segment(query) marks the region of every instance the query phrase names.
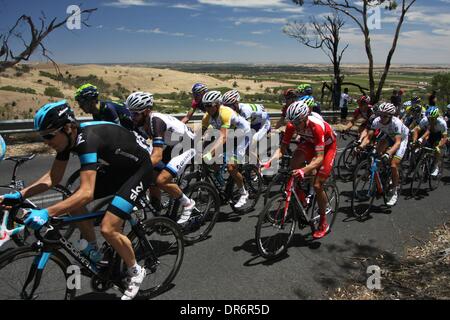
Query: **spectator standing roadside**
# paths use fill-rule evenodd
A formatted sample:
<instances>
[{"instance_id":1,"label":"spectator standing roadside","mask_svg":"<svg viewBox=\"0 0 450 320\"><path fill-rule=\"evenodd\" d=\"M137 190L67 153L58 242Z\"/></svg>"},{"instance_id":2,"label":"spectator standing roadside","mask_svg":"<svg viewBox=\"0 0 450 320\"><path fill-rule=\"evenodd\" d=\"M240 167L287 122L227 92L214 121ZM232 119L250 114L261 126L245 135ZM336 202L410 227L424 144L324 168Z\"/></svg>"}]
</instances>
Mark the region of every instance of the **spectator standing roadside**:
<instances>
[{"instance_id":1,"label":"spectator standing roadside","mask_svg":"<svg viewBox=\"0 0 450 320\"><path fill-rule=\"evenodd\" d=\"M429 104L427 105L432 106L436 106L437 99L436 95L436 91L434 89L429 97Z\"/></svg>"},{"instance_id":2,"label":"spectator standing roadside","mask_svg":"<svg viewBox=\"0 0 450 320\"><path fill-rule=\"evenodd\" d=\"M348 113L348 105L350 100L350 96L348 94L348 88L345 88L344 91L345 92L341 94L340 103L339 108L340 106L341 116L341 121L342 123L346 122L346 118Z\"/></svg>"}]
</instances>

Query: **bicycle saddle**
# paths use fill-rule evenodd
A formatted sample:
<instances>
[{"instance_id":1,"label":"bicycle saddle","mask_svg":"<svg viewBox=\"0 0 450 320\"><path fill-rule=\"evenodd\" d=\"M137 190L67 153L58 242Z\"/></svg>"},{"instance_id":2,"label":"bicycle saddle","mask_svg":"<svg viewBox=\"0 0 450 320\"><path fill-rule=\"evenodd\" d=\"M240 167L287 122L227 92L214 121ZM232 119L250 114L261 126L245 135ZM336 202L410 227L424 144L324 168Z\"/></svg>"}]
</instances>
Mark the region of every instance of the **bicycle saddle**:
<instances>
[{"instance_id":1,"label":"bicycle saddle","mask_svg":"<svg viewBox=\"0 0 450 320\"><path fill-rule=\"evenodd\" d=\"M3 160L9 160L14 162L23 163L24 163L28 161L33 159L36 155L37 154L32 154L30 155L19 156L9 157L8 157Z\"/></svg>"}]
</instances>

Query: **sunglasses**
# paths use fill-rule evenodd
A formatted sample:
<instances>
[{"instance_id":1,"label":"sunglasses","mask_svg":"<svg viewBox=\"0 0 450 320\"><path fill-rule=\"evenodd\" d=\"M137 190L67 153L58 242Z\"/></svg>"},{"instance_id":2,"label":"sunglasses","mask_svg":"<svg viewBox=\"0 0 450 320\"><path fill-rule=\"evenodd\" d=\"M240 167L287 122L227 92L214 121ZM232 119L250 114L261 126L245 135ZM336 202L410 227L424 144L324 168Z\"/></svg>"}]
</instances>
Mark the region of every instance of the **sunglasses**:
<instances>
[{"instance_id":1,"label":"sunglasses","mask_svg":"<svg viewBox=\"0 0 450 320\"><path fill-rule=\"evenodd\" d=\"M62 127L58 129L49 133L41 135L41 137L45 140L51 140L56 136L58 132L62 130Z\"/></svg>"},{"instance_id":2,"label":"sunglasses","mask_svg":"<svg viewBox=\"0 0 450 320\"><path fill-rule=\"evenodd\" d=\"M215 103L207 103L203 104L205 108L208 108L213 107L218 105Z\"/></svg>"},{"instance_id":3,"label":"sunglasses","mask_svg":"<svg viewBox=\"0 0 450 320\"><path fill-rule=\"evenodd\" d=\"M134 117L135 117L144 113L146 110L144 110L137 112L135 111L131 112L131 116Z\"/></svg>"},{"instance_id":4,"label":"sunglasses","mask_svg":"<svg viewBox=\"0 0 450 320\"><path fill-rule=\"evenodd\" d=\"M301 125L299 124L306 121L306 117L305 119L298 119L291 121L293 125L294 124L296 126Z\"/></svg>"}]
</instances>

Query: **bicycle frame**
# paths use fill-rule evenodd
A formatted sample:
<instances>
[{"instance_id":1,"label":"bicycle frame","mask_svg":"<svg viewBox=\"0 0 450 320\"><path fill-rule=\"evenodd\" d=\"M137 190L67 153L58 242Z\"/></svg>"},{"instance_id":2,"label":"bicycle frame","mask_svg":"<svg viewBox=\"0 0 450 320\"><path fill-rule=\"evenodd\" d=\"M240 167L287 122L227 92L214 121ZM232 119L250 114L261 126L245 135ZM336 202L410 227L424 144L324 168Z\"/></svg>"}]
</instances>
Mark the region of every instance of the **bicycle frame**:
<instances>
[{"instance_id":1,"label":"bicycle frame","mask_svg":"<svg viewBox=\"0 0 450 320\"><path fill-rule=\"evenodd\" d=\"M29 298L33 297L34 293L39 286L44 268L54 251L58 252L59 247L69 254L72 257L83 267L87 270L89 277L98 277L100 280L111 283L120 289L125 290L120 279L115 279L110 276L114 273L115 268L119 268L117 253L112 256L104 268L98 268L96 264L86 257L67 239L60 234L51 224L45 231L42 237L39 231L35 231L35 235L38 241L32 245L36 250L41 252L34 260L22 289L21 296L25 298ZM143 234L143 230L139 226L140 222L131 217L130 224L146 254L151 260L151 267L158 263L158 258L153 254L153 249ZM58 224L66 224L94 219L104 215L106 211L101 211L72 217L55 218ZM30 293L25 292L27 288L34 279L34 283ZM55 239L46 239L47 236Z\"/></svg>"}]
</instances>

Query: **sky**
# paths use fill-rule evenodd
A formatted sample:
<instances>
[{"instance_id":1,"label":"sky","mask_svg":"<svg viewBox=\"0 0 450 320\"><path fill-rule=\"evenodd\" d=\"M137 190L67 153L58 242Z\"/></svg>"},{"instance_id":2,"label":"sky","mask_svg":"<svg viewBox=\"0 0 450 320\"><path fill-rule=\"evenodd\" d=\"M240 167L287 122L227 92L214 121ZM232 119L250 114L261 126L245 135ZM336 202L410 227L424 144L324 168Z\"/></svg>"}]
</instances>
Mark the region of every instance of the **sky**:
<instances>
[{"instance_id":1,"label":"sky","mask_svg":"<svg viewBox=\"0 0 450 320\"><path fill-rule=\"evenodd\" d=\"M23 13L32 16L36 25L40 25L40 18L44 13L47 23L56 17L62 19L67 16L67 8L71 5L81 5L81 9L98 8L89 18L90 28L82 25L80 30L69 30L64 27L52 32L44 42L54 60L63 63L143 63L199 61L246 63L329 63L328 58L322 51L308 48L282 32L288 23L299 22L308 23L313 16L320 20L331 11L308 4L302 7L297 6L289 0L86 0L81 3L76 0L42 0L38 1L12 0L0 0L0 34L6 33ZM450 64L450 0L416 0L404 23L393 62L399 64ZM398 20L399 10L392 12L382 9L380 13L380 28L372 30L372 46L376 63L384 63L392 42L394 31ZM346 23L341 32L341 43L349 46L344 55L342 63L367 63L362 33L355 23L345 17ZM24 25L21 29L26 39L27 29ZM42 59L39 54L35 54L32 60ZM357 6L361 1L353 1Z\"/></svg>"}]
</instances>

